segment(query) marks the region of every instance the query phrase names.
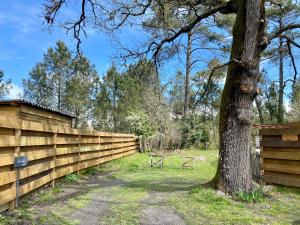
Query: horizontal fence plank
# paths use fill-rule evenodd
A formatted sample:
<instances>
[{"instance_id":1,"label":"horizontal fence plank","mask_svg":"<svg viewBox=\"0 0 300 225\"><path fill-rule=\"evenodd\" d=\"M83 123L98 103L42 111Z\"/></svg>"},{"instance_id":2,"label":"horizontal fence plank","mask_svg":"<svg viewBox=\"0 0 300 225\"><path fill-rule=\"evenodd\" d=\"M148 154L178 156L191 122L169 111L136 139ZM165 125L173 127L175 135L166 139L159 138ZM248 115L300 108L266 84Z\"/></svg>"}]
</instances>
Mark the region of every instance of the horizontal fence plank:
<instances>
[{"instance_id":1,"label":"horizontal fence plank","mask_svg":"<svg viewBox=\"0 0 300 225\"><path fill-rule=\"evenodd\" d=\"M68 164L71 164L79 161L80 159L79 160L79 155L72 155L70 156L66 156L63 158L56 158L55 162L56 166L60 166Z\"/></svg>"},{"instance_id":2,"label":"horizontal fence plank","mask_svg":"<svg viewBox=\"0 0 300 225\"><path fill-rule=\"evenodd\" d=\"M43 163L31 166L29 166L25 168L20 170L20 178L23 179L30 176L46 171L51 169L55 167L55 165L54 161L48 161Z\"/></svg>"},{"instance_id":3,"label":"horizontal fence plank","mask_svg":"<svg viewBox=\"0 0 300 225\"><path fill-rule=\"evenodd\" d=\"M267 183L278 184L285 185L289 186L300 187L300 175L299 178L293 178L285 176L285 174L281 174L281 175L274 176L270 175L265 175L264 178Z\"/></svg>"},{"instance_id":4,"label":"horizontal fence plank","mask_svg":"<svg viewBox=\"0 0 300 225\"><path fill-rule=\"evenodd\" d=\"M300 174L300 167L296 165L289 165L275 164L267 163L263 163L262 168L264 170L280 172L294 174Z\"/></svg>"},{"instance_id":5,"label":"horizontal fence plank","mask_svg":"<svg viewBox=\"0 0 300 225\"><path fill-rule=\"evenodd\" d=\"M100 139L100 143L110 143L125 142L131 142L135 140L135 138L126 138L128 139L116 138L115 139L113 138L109 139Z\"/></svg>"},{"instance_id":6,"label":"horizontal fence plank","mask_svg":"<svg viewBox=\"0 0 300 225\"><path fill-rule=\"evenodd\" d=\"M117 148L127 147L129 146L136 145L137 143L136 141L132 141L132 142L121 143L105 144L101 144L100 146L100 150L105 150Z\"/></svg>"},{"instance_id":7,"label":"horizontal fence plank","mask_svg":"<svg viewBox=\"0 0 300 225\"><path fill-rule=\"evenodd\" d=\"M22 196L58 178L77 171L116 159L133 154L138 150L139 144L135 136L131 134L125 134L104 132L92 131L85 131L55 124L50 121L39 121L13 120L6 117L0 116L0 146L3 150L0 154L0 165L3 172L0 173L0 187L2 188L0 192L0 209L6 209L9 203L15 199L16 190L12 186L16 179L16 170L11 170L16 155L13 151L15 147L20 147L20 156L27 156L29 162L28 166L20 170L20 179L22 179L20 190L20 195ZM15 135L15 129L21 129L21 136L18 140Z\"/></svg>"},{"instance_id":8,"label":"horizontal fence plank","mask_svg":"<svg viewBox=\"0 0 300 225\"><path fill-rule=\"evenodd\" d=\"M0 135L0 147L4 147L17 146L18 143L16 138L15 136L7 135Z\"/></svg>"},{"instance_id":9,"label":"horizontal fence plank","mask_svg":"<svg viewBox=\"0 0 300 225\"><path fill-rule=\"evenodd\" d=\"M14 153L7 153L5 154L0 154L0 166L4 166L13 164L14 163L14 159L15 155Z\"/></svg>"},{"instance_id":10,"label":"horizontal fence plank","mask_svg":"<svg viewBox=\"0 0 300 225\"><path fill-rule=\"evenodd\" d=\"M37 150L22 152L19 154L22 156L27 156L28 160L31 161L35 160L40 159L46 158L54 156L55 152L54 154L54 149L46 149L44 150Z\"/></svg>"},{"instance_id":11,"label":"horizontal fence plank","mask_svg":"<svg viewBox=\"0 0 300 225\"><path fill-rule=\"evenodd\" d=\"M54 140L53 137L46 137L30 136L22 136L21 139L20 146L26 146L47 145L52 145L54 144Z\"/></svg>"},{"instance_id":12,"label":"horizontal fence plank","mask_svg":"<svg viewBox=\"0 0 300 225\"><path fill-rule=\"evenodd\" d=\"M265 182L274 184L278 184L291 186L300 187L300 141L299 137L300 133L300 123L288 123L284 124L277 124L283 127L276 129L262 129L259 134L262 135L262 144L261 142L262 149L261 154L262 160L261 169L263 170L263 174Z\"/></svg>"},{"instance_id":13,"label":"horizontal fence plank","mask_svg":"<svg viewBox=\"0 0 300 225\"><path fill-rule=\"evenodd\" d=\"M13 117L9 116L0 115L0 127L4 128L19 129L20 127L20 122Z\"/></svg>"},{"instance_id":14,"label":"horizontal fence plank","mask_svg":"<svg viewBox=\"0 0 300 225\"><path fill-rule=\"evenodd\" d=\"M16 181L16 175L15 171L10 171L6 172L0 173L0 186L2 186Z\"/></svg>"},{"instance_id":15,"label":"horizontal fence plank","mask_svg":"<svg viewBox=\"0 0 300 225\"><path fill-rule=\"evenodd\" d=\"M67 154L78 153L79 151L79 147L77 146L74 146L70 147L57 147L56 150L56 155L62 155Z\"/></svg>"},{"instance_id":16,"label":"horizontal fence plank","mask_svg":"<svg viewBox=\"0 0 300 225\"><path fill-rule=\"evenodd\" d=\"M20 196L22 196L46 184L55 179L52 173L33 181L28 183L20 187Z\"/></svg>"},{"instance_id":17,"label":"horizontal fence plank","mask_svg":"<svg viewBox=\"0 0 300 225\"><path fill-rule=\"evenodd\" d=\"M79 138L75 136L75 137L70 138L64 137L57 137L56 140L56 144L78 144L79 142Z\"/></svg>"},{"instance_id":18,"label":"horizontal fence plank","mask_svg":"<svg viewBox=\"0 0 300 225\"><path fill-rule=\"evenodd\" d=\"M300 151L295 152L279 151L263 151L261 155L262 155L263 158L278 159L297 160L300 160Z\"/></svg>"},{"instance_id":19,"label":"horizontal fence plank","mask_svg":"<svg viewBox=\"0 0 300 225\"><path fill-rule=\"evenodd\" d=\"M286 148L300 148L300 141L295 142L293 141L283 141L278 139L274 139L272 140L273 139L265 140L263 138L262 142L262 146L265 147L269 147Z\"/></svg>"},{"instance_id":20,"label":"horizontal fence plank","mask_svg":"<svg viewBox=\"0 0 300 225\"><path fill-rule=\"evenodd\" d=\"M7 203L15 199L16 195L16 190L13 188L9 189L8 189L4 191L0 192L0 205Z\"/></svg>"}]
</instances>

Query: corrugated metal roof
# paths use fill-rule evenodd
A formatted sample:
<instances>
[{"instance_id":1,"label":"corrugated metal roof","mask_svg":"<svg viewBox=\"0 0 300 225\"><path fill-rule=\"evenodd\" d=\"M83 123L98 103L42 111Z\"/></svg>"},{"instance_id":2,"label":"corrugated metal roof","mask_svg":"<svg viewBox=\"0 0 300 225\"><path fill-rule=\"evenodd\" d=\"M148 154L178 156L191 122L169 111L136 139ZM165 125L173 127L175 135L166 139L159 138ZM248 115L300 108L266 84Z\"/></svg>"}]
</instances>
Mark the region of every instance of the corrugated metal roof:
<instances>
[{"instance_id":1,"label":"corrugated metal roof","mask_svg":"<svg viewBox=\"0 0 300 225\"><path fill-rule=\"evenodd\" d=\"M11 100L2 100L0 101L0 105L27 105L36 108L51 112L61 115L66 116L72 118L77 118L72 113L64 111L58 110L51 108L45 107L41 105L28 101L19 99L13 99Z\"/></svg>"}]
</instances>

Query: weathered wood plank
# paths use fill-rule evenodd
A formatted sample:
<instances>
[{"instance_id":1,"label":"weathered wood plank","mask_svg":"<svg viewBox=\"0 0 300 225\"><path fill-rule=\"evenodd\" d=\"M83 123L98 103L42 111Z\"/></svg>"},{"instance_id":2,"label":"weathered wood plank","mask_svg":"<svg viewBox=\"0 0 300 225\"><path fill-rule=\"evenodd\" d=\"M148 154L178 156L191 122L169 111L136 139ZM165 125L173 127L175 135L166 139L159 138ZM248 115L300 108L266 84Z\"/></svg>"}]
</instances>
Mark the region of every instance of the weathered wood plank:
<instances>
[{"instance_id":1,"label":"weathered wood plank","mask_svg":"<svg viewBox=\"0 0 300 225\"><path fill-rule=\"evenodd\" d=\"M23 146L28 146L45 145L53 145L54 143L53 137L45 137L29 136L23 136L21 137L21 141L20 145Z\"/></svg>"},{"instance_id":2,"label":"weathered wood plank","mask_svg":"<svg viewBox=\"0 0 300 225\"><path fill-rule=\"evenodd\" d=\"M299 175L299 179L295 178L293 178L285 176L285 174L283 174L279 176L266 175L264 176L265 182L273 184L278 184L290 186L296 187L300 187L300 177Z\"/></svg>"},{"instance_id":3,"label":"weathered wood plank","mask_svg":"<svg viewBox=\"0 0 300 225\"><path fill-rule=\"evenodd\" d=\"M79 151L78 146L67 147L63 147L57 146L56 151L56 155L62 155L67 154L78 153Z\"/></svg>"},{"instance_id":4,"label":"weathered wood plank","mask_svg":"<svg viewBox=\"0 0 300 225\"><path fill-rule=\"evenodd\" d=\"M300 151L295 152L279 151L262 151L261 155L262 155L263 158L278 159L297 160L300 160Z\"/></svg>"},{"instance_id":5,"label":"weathered wood plank","mask_svg":"<svg viewBox=\"0 0 300 225\"><path fill-rule=\"evenodd\" d=\"M135 141L131 142L121 143L105 144L101 144L100 146L100 150L101 150L113 149L118 148L128 147L131 146L139 144Z\"/></svg>"},{"instance_id":6,"label":"weathered wood plank","mask_svg":"<svg viewBox=\"0 0 300 225\"><path fill-rule=\"evenodd\" d=\"M266 163L264 162L262 166L262 169L265 170L278 172L294 174L300 174L300 166L296 165L288 165L278 164Z\"/></svg>"},{"instance_id":7,"label":"weathered wood plank","mask_svg":"<svg viewBox=\"0 0 300 225\"><path fill-rule=\"evenodd\" d=\"M132 142L137 140L134 138L125 138L127 139L119 138L110 138L108 139L100 139L100 143L115 143L120 142L118 143L123 142Z\"/></svg>"},{"instance_id":8,"label":"weathered wood plank","mask_svg":"<svg viewBox=\"0 0 300 225\"><path fill-rule=\"evenodd\" d=\"M0 127L5 128L19 129L20 127L20 120L19 120L15 117L10 116L0 115Z\"/></svg>"},{"instance_id":9,"label":"weathered wood plank","mask_svg":"<svg viewBox=\"0 0 300 225\"><path fill-rule=\"evenodd\" d=\"M287 141L286 142L281 140L275 139L263 139L262 142L262 146L265 147L270 147L287 148L300 148L300 141L295 142Z\"/></svg>"},{"instance_id":10,"label":"weathered wood plank","mask_svg":"<svg viewBox=\"0 0 300 225\"><path fill-rule=\"evenodd\" d=\"M0 154L0 166L4 166L14 164L14 160L15 154L13 153L8 153L4 154Z\"/></svg>"},{"instance_id":11,"label":"weathered wood plank","mask_svg":"<svg viewBox=\"0 0 300 225\"><path fill-rule=\"evenodd\" d=\"M72 137L57 137L56 140L56 144L75 144L79 143L79 138L76 136Z\"/></svg>"},{"instance_id":12,"label":"weathered wood plank","mask_svg":"<svg viewBox=\"0 0 300 225\"><path fill-rule=\"evenodd\" d=\"M6 172L0 173L0 186L2 186L16 181L16 175L15 171L10 171Z\"/></svg>"},{"instance_id":13,"label":"weathered wood plank","mask_svg":"<svg viewBox=\"0 0 300 225\"><path fill-rule=\"evenodd\" d=\"M290 141L295 142L299 140L298 135L299 134L283 134L282 137L282 141Z\"/></svg>"},{"instance_id":14,"label":"weathered wood plank","mask_svg":"<svg viewBox=\"0 0 300 225\"><path fill-rule=\"evenodd\" d=\"M26 184L20 187L20 196L22 196L42 186L48 183L54 179L55 178L52 173L49 174L40 178L36 180Z\"/></svg>"},{"instance_id":15,"label":"weathered wood plank","mask_svg":"<svg viewBox=\"0 0 300 225\"><path fill-rule=\"evenodd\" d=\"M0 135L0 147L4 147L17 146L17 140L15 136L5 135Z\"/></svg>"},{"instance_id":16,"label":"weathered wood plank","mask_svg":"<svg viewBox=\"0 0 300 225\"><path fill-rule=\"evenodd\" d=\"M20 178L23 179L25 178L48 170L54 168L55 164L54 161L50 161L48 162L43 162L43 163L31 166L25 168L20 170Z\"/></svg>"},{"instance_id":17,"label":"weathered wood plank","mask_svg":"<svg viewBox=\"0 0 300 225\"><path fill-rule=\"evenodd\" d=\"M79 157L78 155L75 155L71 156L67 156L63 158L56 158L55 164L56 162L56 166L60 166L68 164L71 164L76 162L79 161Z\"/></svg>"},{"instance_id":18,"label":"weathered wood plank","mask_svg":"<svg viewBox=\"0 0 300 225\"><path fill-rule=\"evenodd\" d=\"M31 161L35 160L40 159L46 158L54 156L54 152L53 148L49 148L51 149L40 150L36 150L23 152L20 153L21 156L27 156L28 160Z\"/></svg>"},{"instance_id":19,"label":"weathered wood plank","mask_svg":"<svg viewBox=\"0 0 300 225\"><path fill-rule=\"evenodd\" d=\"M11 201L15 199L16 194L16 190L14 189L7 189L7 190L0 192L0 205L4 204Z\"/></svg>"}]
</instances>

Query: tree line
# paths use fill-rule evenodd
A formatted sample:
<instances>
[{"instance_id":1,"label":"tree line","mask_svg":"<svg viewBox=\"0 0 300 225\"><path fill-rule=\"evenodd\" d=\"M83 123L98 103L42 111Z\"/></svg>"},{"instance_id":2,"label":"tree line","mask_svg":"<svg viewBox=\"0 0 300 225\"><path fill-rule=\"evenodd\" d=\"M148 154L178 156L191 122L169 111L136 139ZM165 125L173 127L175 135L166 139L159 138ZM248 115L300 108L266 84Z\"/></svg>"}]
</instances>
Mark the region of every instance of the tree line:
<instances>
[{"instance_id":1,"label":"tree line","mask_svg":"<svg viewBox=\"0 0 300 225\"><path fill-rule=\"evenodd\" d=\"M133 1L121 0L102 2L92 0L88 1L83 0L79 1L79 17L68 19L58 15L68 6L64 0L54 0L45 4L44 16L47 23L51 26L58 24L72 34L77 43L76 48L79 59L83 57L81 50L82 37L89 26L113 35L125 27L141 28L147 35L143 44L129 49L125 46L120 53L122 60L137 59L124 71L118 71L118 65L113 65L104 77L97 82L95 94L90 96L94 106L89 108L85 123L92 122L97 129L111 129L115 131L131 131L149 138L156 135L155 141L161 146L162 141L168 139L171 145L184 146L213 142L220 150L218 169L213 182L216 188L229 193L235 193L242 190L248 192L254 189L251 175L250 160L252 123L280 123L299 118L299 80L297 68L297 59L300 22L299 18L300 12L297 0L243 0L179 1L143 0ZM174 74L170 81L162 83L160 66L179 56L185 63L185 69ZM59 76L50 85L55 85L55 93L62 93L56 84L69 81L76 73L72 72L70 78L63 79ZM56 102L54 106L63 105L60 94L56 94L51 100ZM290 99L290 110L286 110L284 102ZM78 108L65 105L66 109L79 112ZM263 62L266 62L274 68L267 71ZM45 71L53 77L60 72L49 73L47 65ZM64 93L73 89L66 84ZM74 88L77 82L73 82Z\"/></svg>"}]
</instances>

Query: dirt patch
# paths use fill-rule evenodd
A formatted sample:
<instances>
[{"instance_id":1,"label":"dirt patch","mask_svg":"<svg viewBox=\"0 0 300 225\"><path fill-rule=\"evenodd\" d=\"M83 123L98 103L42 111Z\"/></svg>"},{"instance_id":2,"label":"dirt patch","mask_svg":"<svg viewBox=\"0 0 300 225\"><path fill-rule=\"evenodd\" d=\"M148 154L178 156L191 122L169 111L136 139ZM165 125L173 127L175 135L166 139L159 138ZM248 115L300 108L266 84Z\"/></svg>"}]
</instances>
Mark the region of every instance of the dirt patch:
<instances>
[{"instance_id":1,"label":"dirt patch","mask_svg":"<svg viewBox=\"0 0 300 225\"><path fill-rule=\"evenodd\" d=\"M99 218L106 213L105 212L105 211L107 207L107 201L110 199L98 193L93 196L92 195L91 201L87 206L81 209L77 209L75 210L67 216L68 218L73 219L80 222L78 223L81 225L95 225L99 223Z\"/></svg>"},{"instance_id":2,"label":"dirt patch","mask_svg":"<svg viewBox=\"0 0 300 225\"><path fill-rule=\"evenodd\" d=\"M144 210L143 209L141 221L141 225L184 225L186 224L182 218L171 208L167 207L153 207Z\"/></svg>"}]
</instances>

